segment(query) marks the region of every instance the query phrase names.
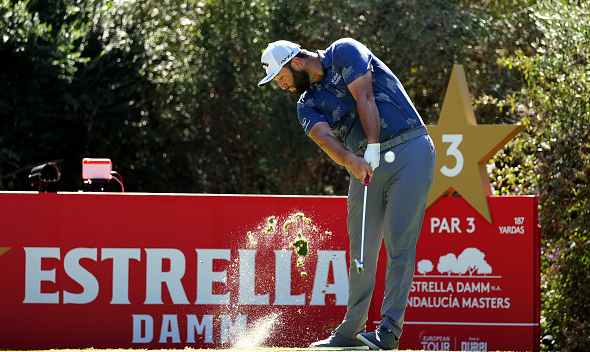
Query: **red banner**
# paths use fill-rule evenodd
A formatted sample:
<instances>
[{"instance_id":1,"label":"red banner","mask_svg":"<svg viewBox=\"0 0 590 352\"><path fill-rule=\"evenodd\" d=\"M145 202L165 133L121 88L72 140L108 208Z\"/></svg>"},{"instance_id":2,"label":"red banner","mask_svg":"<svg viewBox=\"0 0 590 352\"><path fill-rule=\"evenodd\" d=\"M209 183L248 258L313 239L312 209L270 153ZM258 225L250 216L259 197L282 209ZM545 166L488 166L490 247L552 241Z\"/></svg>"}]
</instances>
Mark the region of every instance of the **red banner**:
<instances>
[{"instance_id":1,"label":"red banner","mask_svg":"<svg viewBox=\"0 0 590 352\"><path fill-rule=\"evenodd\" d=\"M346 231L346 199L342 197L309 197L67 193L48 194L0 192L0 312L0 349L97 348L202 348L271 346L302 347L327 336L345 314L348 284L348 237ZM494 224L489 224L459 198L442 198L428 210L418 247L416 275L410 297L401 347L417 349L510 350L533 349L538 340L538 248L536 230L536 197L489 197ZM379 321L380 294L378 288L369 321Z\"/></svg>"}]
</instances>

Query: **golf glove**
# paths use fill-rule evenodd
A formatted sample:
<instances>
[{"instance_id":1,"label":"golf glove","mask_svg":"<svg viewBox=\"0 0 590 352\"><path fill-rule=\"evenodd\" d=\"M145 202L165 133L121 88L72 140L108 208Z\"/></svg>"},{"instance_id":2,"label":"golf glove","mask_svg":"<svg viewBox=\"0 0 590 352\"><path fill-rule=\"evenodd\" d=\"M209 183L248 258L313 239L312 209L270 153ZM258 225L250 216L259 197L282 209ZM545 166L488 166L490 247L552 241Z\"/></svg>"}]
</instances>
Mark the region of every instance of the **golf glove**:
<instances>
[{"instance_id":1,"label":"golf glove","mask_svg":"<svg viewBox=\"0 0 590 352\"><path fill-rule=\"evenodd\" d=\"M380 143L370 143L372 144L368 144L366 150L364 154L364 158L369 164L372 168L373 170L377 168L379 166L380 162Z\"/></svg>"}]
</instances>

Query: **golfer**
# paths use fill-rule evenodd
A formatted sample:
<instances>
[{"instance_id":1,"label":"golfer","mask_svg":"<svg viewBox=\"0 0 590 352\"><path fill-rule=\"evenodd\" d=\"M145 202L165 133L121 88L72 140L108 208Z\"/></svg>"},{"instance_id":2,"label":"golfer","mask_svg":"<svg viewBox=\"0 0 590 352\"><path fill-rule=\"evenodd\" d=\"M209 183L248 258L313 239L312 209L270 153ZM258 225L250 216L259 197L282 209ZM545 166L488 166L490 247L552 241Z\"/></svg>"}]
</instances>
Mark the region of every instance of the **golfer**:
<instances>
[{"instance_id":1,"label":"golfer","mask_svg":"<svg viewBox=\"0 0 590 352\"><path fill-rule=\"evenodd\" d=\"M297 105L298 118L305 132L337 163L346 167L351 174L348 196L347 227L350 239L349 293L346 316L329 338L312 344L310 347L376 349L396 349L403 330L404 314L415 268L415 251L423 220L427 198L433 178L436 151L424 124L397 77L364 44L349 38L344 38L335 42L326 49L310 52L289 41L279 41L270 43L260 58L267 75L258 85L262 86L274 79L283 90L289 90L300 95ZM375 285L378 256L383 239L387 253L387 266L384 298L381 310L382 320L378 329L373 332L365 332L370 302ZM365 214L366 224L364 243L364 270L359 273L353 260L360 258L365 177L370 177ZM395 162L387 163L383 158L387 151L395 152Z\"/></svg>"}]
</instances>

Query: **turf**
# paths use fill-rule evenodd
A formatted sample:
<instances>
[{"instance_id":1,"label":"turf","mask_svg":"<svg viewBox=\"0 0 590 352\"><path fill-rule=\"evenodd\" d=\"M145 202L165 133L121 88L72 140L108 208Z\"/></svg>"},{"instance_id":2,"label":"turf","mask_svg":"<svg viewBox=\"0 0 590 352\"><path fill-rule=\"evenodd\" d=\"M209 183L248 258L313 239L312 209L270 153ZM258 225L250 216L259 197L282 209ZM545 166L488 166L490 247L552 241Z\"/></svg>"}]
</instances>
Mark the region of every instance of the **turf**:
<instances>
[{"instance_id":1,"label":"turf","mask_svg":"<svg viewBox=\"0 0 590 352\"><path fill-rule=\"evenodd\" d=\"M96 349L92 348L84 349L61 349L39 350L34 351L47 352L56 352L60 351L71 352L136 352L144 351L155 352L200 352L223 351L227 352L252 351L281 352L295 352L299 351L304 352L327 352L327 349L297 348L265 347L261 347L250 349L224 348L222 349L195 349L186 347L188 348L182 349L104 349ZM358 351L360 350L344 349L329 349L329 352L336 351ZM424 350L402 350L400 351L417 352L429 352ZM1 351L11 351L13 350L0 350ZM13 351L15 352L24 352L22 351ZM512 351L504 351L508 352Z\"/></svg>"}]
</instances>

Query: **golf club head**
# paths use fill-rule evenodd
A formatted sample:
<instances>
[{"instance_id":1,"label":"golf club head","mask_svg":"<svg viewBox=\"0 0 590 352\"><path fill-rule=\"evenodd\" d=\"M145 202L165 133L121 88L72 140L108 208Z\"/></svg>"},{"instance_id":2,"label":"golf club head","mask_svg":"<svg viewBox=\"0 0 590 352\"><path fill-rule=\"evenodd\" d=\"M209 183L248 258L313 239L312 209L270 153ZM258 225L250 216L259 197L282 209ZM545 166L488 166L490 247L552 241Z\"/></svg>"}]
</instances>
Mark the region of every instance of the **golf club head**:
<instances>
[{"instance_id":1,"label":"golf club head","mask_svg":"<svg viewBox=\"0 0 590 352\"><path fill-rule=\"evenodd\" d=\"M353 260L355 261L357 272L360 274L362 274L363 270L364 270L363 265L364 264L360 263L357 259Z\"/></svg>"}]
</instances>

